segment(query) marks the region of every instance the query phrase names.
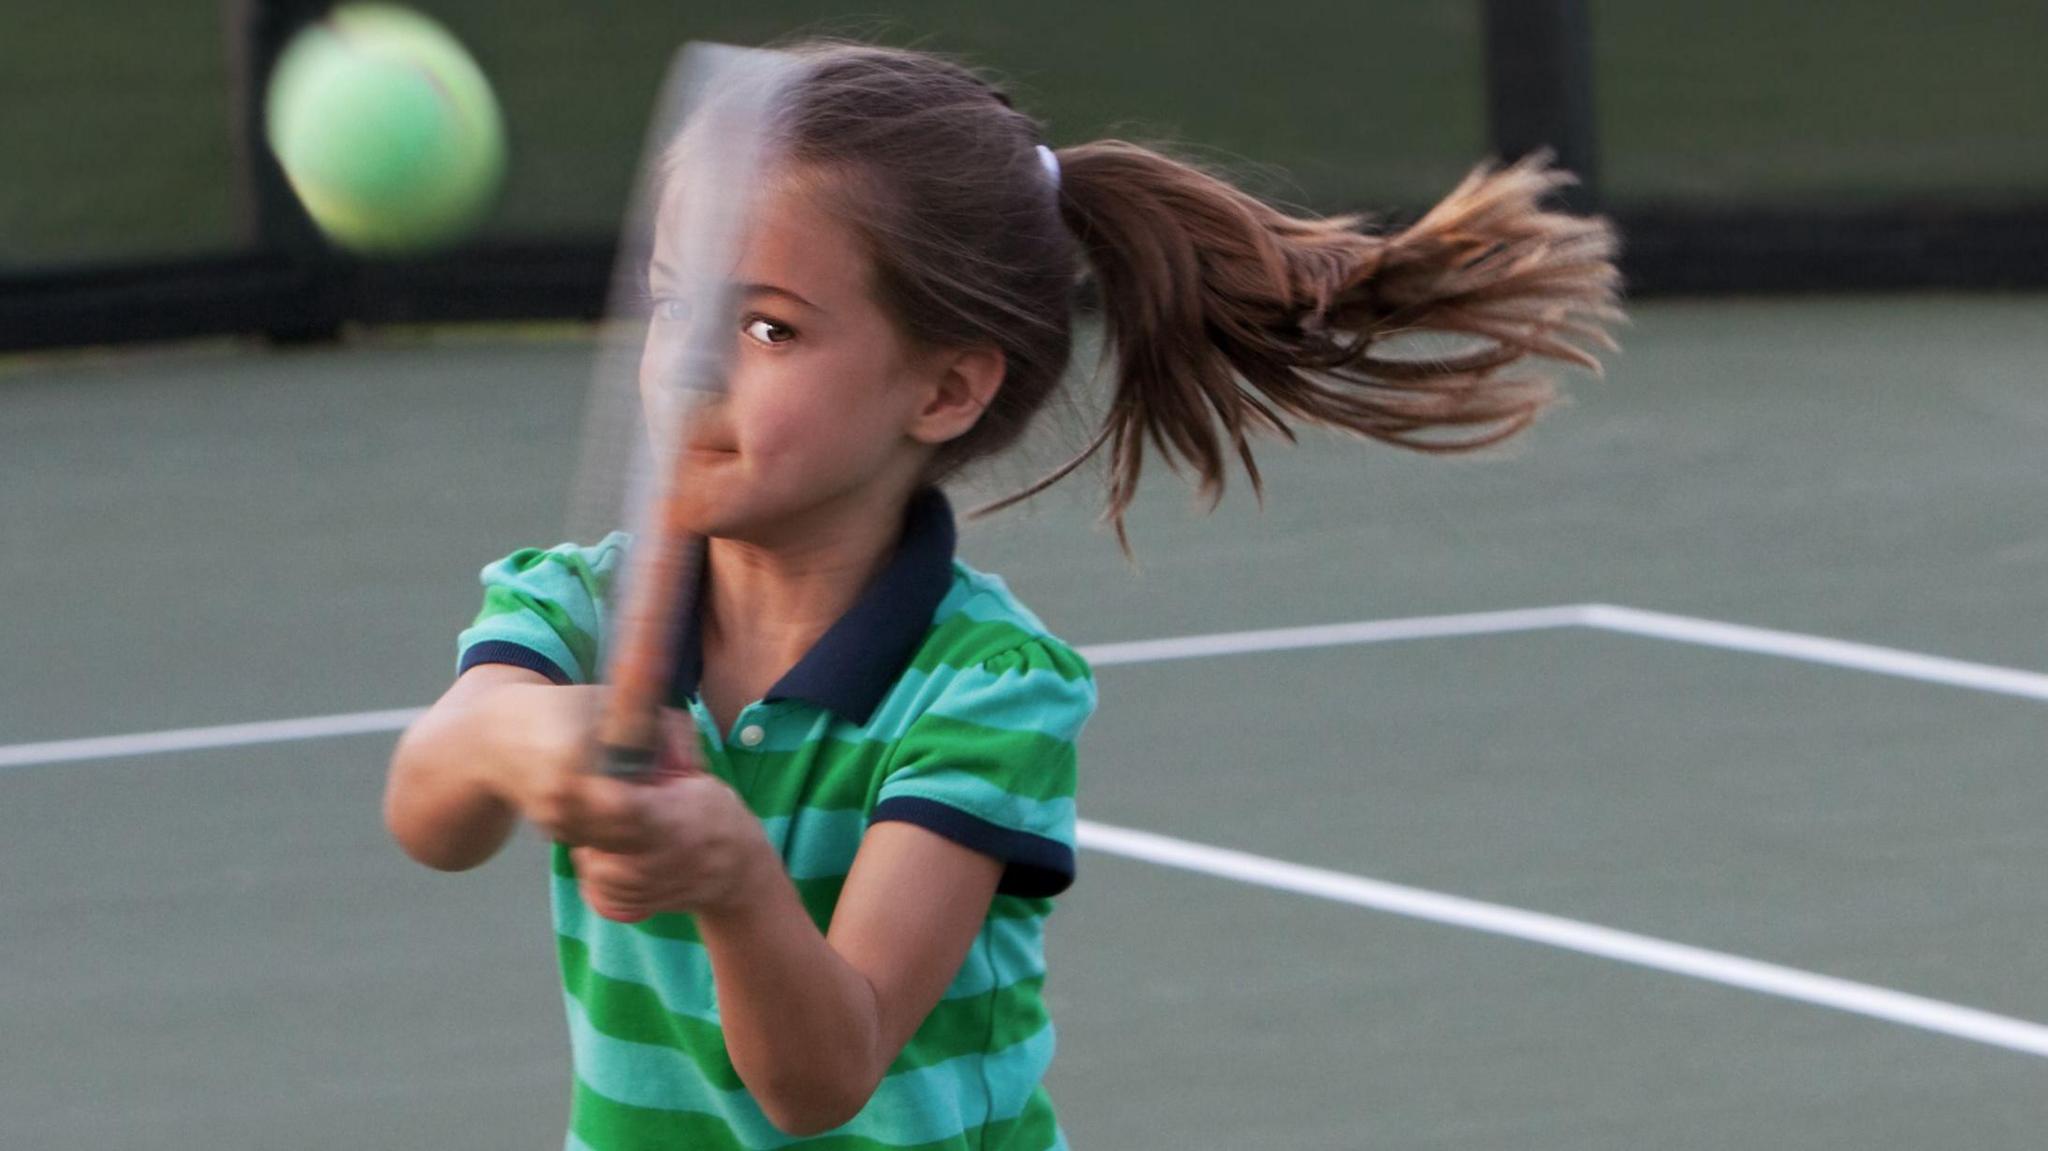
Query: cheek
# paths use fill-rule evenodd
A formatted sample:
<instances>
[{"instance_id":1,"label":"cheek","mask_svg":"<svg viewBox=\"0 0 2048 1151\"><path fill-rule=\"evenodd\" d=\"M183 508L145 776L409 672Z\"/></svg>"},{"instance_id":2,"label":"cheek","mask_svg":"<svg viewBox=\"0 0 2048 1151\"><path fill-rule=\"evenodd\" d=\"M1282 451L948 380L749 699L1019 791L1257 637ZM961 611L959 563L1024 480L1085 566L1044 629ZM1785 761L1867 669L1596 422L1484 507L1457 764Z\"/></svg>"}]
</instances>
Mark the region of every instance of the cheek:
<instances>
[{"instance_id":1,"label":"cheek","mask_svg":"<svg viewBox=\"0 0 2048 1151\"><path fill-rule=\"evenodd\" d=\"M907 389L900 388L885 365L849 358L833 363L805 363L795 356L785 363L764 365L737 383L734 394L737 429L743 451L768 466L784 460L834 471L872 465L898 448L902 441Z\"/></svg>"}]
</instances>

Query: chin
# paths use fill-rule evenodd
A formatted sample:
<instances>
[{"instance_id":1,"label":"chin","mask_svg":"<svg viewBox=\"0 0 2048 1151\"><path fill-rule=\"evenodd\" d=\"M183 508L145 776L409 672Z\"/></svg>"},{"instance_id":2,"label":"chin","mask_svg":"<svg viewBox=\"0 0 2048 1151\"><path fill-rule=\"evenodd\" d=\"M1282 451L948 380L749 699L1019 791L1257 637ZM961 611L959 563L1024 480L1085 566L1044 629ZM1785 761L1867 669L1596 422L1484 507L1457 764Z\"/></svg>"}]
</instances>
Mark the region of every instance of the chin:
<instances>
[{"instance_id":1,"label":"chin","mask_svg":"<svg viewBox=\"0 0 2048 1151\"><path fill-rule=\"evenodd\" d=\"M709 538L736 540L751 543L766 543L776 525L787 520L788 513L754 493L736 494L729 490L720 492L717 485L704 485L679 512L678 520L689 532Z\"/></svg>"}]
</instances>

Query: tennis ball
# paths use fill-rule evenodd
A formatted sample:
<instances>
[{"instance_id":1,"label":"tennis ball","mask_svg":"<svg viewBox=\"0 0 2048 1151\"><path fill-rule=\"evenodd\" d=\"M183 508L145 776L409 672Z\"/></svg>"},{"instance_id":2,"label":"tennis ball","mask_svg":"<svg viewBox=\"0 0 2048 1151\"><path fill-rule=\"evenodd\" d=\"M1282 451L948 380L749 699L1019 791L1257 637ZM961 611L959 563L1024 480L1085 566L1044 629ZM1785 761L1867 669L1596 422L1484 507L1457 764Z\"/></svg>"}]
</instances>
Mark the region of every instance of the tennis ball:
<instances>
[{"instance_id":1,"label":"tennis ball","mask_svg":"<svg viewBox=\"0 0 2048 1151\"><path fill-rule=\"evenodd\" d=\"M281 55L269 81L266 99L267 138L296 194L318 226L339 245L371 254L402 254L446 245L475 225L491 205L502 178L505 156L502 118L490 85L473 59L441 25L411 10L384 4L348 4L298 32Z\"/></svg>"}]
</instances>

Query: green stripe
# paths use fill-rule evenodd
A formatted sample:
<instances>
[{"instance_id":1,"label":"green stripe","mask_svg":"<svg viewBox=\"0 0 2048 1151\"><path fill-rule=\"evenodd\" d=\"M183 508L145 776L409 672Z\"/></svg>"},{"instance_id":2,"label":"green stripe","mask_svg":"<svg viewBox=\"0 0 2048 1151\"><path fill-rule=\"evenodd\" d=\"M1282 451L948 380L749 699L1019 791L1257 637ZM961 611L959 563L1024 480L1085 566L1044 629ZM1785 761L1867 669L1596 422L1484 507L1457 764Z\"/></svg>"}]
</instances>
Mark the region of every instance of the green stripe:
<instances>
[{"instance_id":1,"label":"green stripe","mask_svg":"<svg viewBox=\"0 0 2048 1151\"><path fill-rule=\"evenodd\" d=\"M721 1119L713 1116L634 1107L599 1095L579 1079L575 1082L572 1099L571 1133L595 1151L733 1151L747 1151ZM805 1151L968 1151L1047 1151L1057 1145L1058 1136L1053 1109L1042 1088L1019 1118L986 1124L976 1132L920 1144L889 1143L857 1136L826 1134L801 1143Z\"/></svg>"},{"instance_id":2,"label":"green stripe","mask_svg":"<svg viewBox=\"0 0 2048 1151\"><path fill-rule=\"evenodd\" d=\"M924 672L978 666L990 658L1029 643L1047 641L1043 633L1027 629L1007 621L979 621L963 613L943 618L929 631L910 662L910 669Z\"/></svg>"},{"instance_id":3,"label":"green stripe","mask_svg":"<svg viewBox=\"0 0 2048 1151\"><path fill-rule=\"evenodd\" d=\"M482 608L472 626L473 633L465 633L470 646L488 638L504 638L516 642L528 636L518 625L530 617L536 618L564 646L574 665L563 669L580 682L589 682L595 662L597 642L574 622L567 611L556 603L511 587L493 586L486 589Z\"/></svg>"},{"instance_id":4,"label":"green stripe","mask_svg":"<svg viewBox=\"0 0 2048 1151\"><path fill-rule=\"evenodd\" d=\"M881 771L892 759L902 764L913 757L983 764L1020 764L1014 792L1028 799L1049 799L1072 795L1076 758L1072 742L1033 732L1012 731L941 716L928 716L905 738L891 742L819 741L796 751L765 754L733 770L750 782L743 794L750 808L763 820L789 816L803 807L828 810L870 809L879 789Z\"/></svg>"},{"instance_id":5,"label":"green stripe","mask_svg":"<svg viewBox=\"0 0 2048 1151\"><path fill-rule=\"evenodd\" d=\"M825 741L848 745L896 741L929 715L959 718L1000 730L1032 731L1072 741L1095 707L1093 680L1067 677L1044 664L1052 658L1039 648L1026 648L969 668L903 672L865 725L850 729L828 714L782 700L769 705L766 743L732 752L744 756L788 755Z\"/></svg>"},{"instance_id":6,"label":"green stripe","mask_svg":"<svg viewBox=\"0 0 2048 1151\"><path fill-rule=\"evenodd\" d=\"M1028 898L999 894L992 900L990 914L991 919L1044 919L1050 915L1054 902L1049 898Z\"/></svg>"},{"instance_id":7,"label":"green stripe","mask_svg":"<svg viewBox=\"0 0 2048 1151\"><path fill-rule=\"evenodd\" d=\"M743 793L750 809L763 820L790 816L802 808L821 810L867 810L879 785L882 769L895 748L889 743L850 743L833 740L815 743L795 752L765 754L749 758L745 767L734 769L747 775L750 785Z\"/></svg>"}]
</instances>

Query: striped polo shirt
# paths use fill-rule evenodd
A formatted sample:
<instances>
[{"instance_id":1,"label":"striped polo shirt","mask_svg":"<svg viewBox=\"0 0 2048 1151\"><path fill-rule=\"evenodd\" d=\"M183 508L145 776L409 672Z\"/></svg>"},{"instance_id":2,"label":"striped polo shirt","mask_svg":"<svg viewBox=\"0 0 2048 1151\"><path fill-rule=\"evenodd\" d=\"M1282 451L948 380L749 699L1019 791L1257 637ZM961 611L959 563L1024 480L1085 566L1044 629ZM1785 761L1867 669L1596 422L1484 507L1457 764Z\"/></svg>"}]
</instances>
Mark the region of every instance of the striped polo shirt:
<instances>
[{"instance_id":1,"label":"striped polo shirt","mask_svg":"<svg viewBox=\"0 0 2048 1151\"><path fill-rule=\"evenodd\" d=\"M954 559L954 520L943 496L927 490L912 501L897 552L852 607L763 698L744 707L729 732L719 732L696 690L702 654L694 616L683 623L670 702L689 709L702 733L705 767L733 787L760 819L816 925L825 930L866 828L889 819L913 823L1005 863L999 890L968 956L942 999L899 1055L867 1106L846 1125L811 1139L797 1140L774 1129L737 1075L725 1049L712 970L691 916L673 913L626 925L599 917L581 900L567 848L553 847L552 905L572 1046L574 1078L568 1147L577 1151L826 1147L848 1151L894 1148L1042 1151L1065 1146L1041 1080L1053 1053L1054 1033L1044 999L1044 929L1052 901L1074 878L1075 738L1096 704L1091 671L995 578ZM558 684L589 683L600 664L608 591L629 540L617 533L595 546L522 550L483 570L484 607L460 639L460 668L503 662L535 670Z\"/></svg>"}]
</instances>

